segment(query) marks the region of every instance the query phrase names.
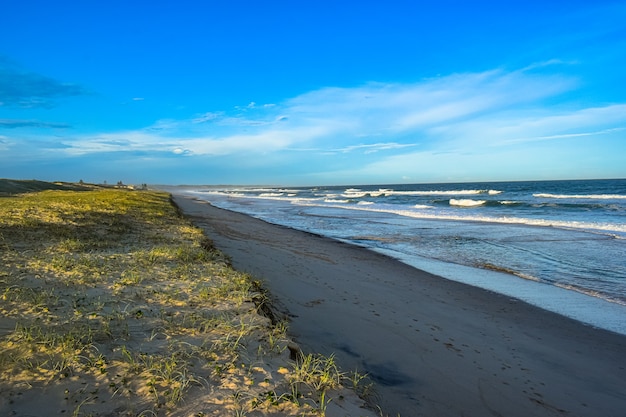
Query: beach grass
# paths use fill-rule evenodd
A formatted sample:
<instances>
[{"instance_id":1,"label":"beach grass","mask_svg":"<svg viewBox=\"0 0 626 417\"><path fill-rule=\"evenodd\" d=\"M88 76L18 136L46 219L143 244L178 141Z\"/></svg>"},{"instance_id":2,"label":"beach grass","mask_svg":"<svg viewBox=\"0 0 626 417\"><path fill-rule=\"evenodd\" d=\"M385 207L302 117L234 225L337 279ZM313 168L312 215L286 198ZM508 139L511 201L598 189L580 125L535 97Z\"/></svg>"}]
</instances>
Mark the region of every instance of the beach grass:
<instances>
[{"instance_id":1,"label":"beach grass","mask_svg":"<svg viewBox=\"0 0 626 417\"><path fill-rule=\"evenodd\" d=\"M354 393L363 377L341 372L332 358L298 353L292 361L286 323L272 321L261 313L267 308L267 296L254 278L231 268L229 261L201 231L181 216L166 193L119 188L75 186L81 191L62 189L40 190L46 187L37 181L36 192L0 196L0 406L2 415L62 415L85 416L112 415L140 416L169 415L257 415L298 416L325 415L329 404ZM364 409L362 415L373 415Z\"/></svg>"}]
</instances>

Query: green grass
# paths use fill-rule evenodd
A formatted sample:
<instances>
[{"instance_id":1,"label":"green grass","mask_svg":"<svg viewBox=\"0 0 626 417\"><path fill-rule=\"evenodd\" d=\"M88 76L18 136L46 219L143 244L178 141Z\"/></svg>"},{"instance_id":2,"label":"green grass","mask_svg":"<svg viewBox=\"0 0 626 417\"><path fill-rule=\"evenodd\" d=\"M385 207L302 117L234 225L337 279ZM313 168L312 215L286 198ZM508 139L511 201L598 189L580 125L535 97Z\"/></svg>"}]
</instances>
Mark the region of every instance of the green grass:
<instances>
[{"instance_id":1,"label":"green grass","mask_svg":"<svg viewBox=\"0 0 626 417\"><path fill-rule=\"evenodd\" d=\"M73 415L98 415L113 397L117 415L166 415L178 410L198 410L208 394L221 400L214 406L231 415L244 415L254 411L299 416L324 415L333 394L349 379L339 371L333 357L302 356L299 361L289 361L287 325L283 322L273 324L259 313L267 310L268 297L254 278L231 268L227 257L217 250L202 232L180 216L167 193L118 189L85 189L81 191L49 190L0 198L0 321L0 380L0 390L13 396L0 404L0 414L11 413L26 398L49 402L48 410L52 415L72 403ZM44 397L58 385L67 393L62 405L57 397Z\"/></svg>"},{"instance_id":2,"label":"green grass","mask_svg":"<svg viewBox=\"0 0 626 417\"><path fill-rule=\"evenodd\" d=\"M19 194L37 192L47 190L77 190L75 191L95 189L100 187L94 185L58 182L54 183L35 180L22 180L0 179L0 196L14 195Z\"/></svg>"}]
</instances>

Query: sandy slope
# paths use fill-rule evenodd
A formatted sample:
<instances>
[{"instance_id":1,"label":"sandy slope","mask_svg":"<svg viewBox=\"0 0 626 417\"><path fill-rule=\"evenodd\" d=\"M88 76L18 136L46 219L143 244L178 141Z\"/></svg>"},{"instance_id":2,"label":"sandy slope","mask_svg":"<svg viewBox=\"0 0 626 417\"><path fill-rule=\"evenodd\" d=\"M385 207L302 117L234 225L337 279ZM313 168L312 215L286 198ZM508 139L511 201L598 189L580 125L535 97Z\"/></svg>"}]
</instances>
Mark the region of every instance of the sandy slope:
<instances>
[{"instance_id":1,"label":"sandy slope","mask_svg":"<svg viewBox=\"0 0 626 417\"><path fill-rule=\"evenodd\" d=\"M0 416L319 416L325 410L328 417L378 415L363 407L363 401L347 388L353 381L344 378L331 361L324 358L317 363L332 364L331 372L319 372L316 367L305 368L293 361L291 342L285 336L284 329L260 314L263 294L247 274L232 269L223 254L216 250L200 231L182 218L170 203L168 194L111 189L80 193L56 190L17 197L0 197Z\"/></svg>"}]
</instances>

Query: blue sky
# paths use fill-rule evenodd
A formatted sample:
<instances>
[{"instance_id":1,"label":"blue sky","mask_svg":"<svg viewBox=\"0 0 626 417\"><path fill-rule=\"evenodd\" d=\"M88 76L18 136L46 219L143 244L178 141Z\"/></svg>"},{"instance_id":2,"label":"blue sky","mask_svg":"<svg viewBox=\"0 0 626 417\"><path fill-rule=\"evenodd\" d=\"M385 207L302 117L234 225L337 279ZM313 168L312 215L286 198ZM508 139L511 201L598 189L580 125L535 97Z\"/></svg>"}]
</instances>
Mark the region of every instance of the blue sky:
<instances>
[{"instance_id":1,"label":"blue sky","mask_svg":"<svg viewBox=\"0 0 626 417\"><path fill-rule=\"evenodd\" d=\"M289 185L445 182L626 177L626 3L622 1L357 1L67 1L25 1L5 3L0 19L0 177L70 181L181 184L264 184Z\"/></svg>"}]
</instances>

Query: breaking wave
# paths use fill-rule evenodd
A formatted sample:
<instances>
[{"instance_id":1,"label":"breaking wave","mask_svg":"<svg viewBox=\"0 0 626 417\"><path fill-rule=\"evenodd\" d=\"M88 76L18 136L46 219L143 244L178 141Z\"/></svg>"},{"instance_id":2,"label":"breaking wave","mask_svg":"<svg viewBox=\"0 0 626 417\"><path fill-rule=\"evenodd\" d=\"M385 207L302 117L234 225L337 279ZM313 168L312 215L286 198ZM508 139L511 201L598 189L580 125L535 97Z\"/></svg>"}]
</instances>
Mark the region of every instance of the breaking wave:
<instances>
[{"instance_id":1,"label":"breaking wave","mask_svg":"<svg viewBox=\"0 0 626 417\"><path fill-rule=\"evenodd\" d=\"M533 194L534 197L541 198L567 199L626 199L626 195L616 194L599 194L579 195L573 194L575 195L559 194L542 193Z\"/></svg>"},{"instance_id":2,"label":"breaking wave","mask_svg":"<svg viewBox=\"0 0 626 417\"><path fill-rule=\"evenodd\" d=\"M486 200L482 200L460 199L449 199L449 204L453 206L466 207L475 207L483 205L486 203Z\"/></svg>"}]
</instances>

